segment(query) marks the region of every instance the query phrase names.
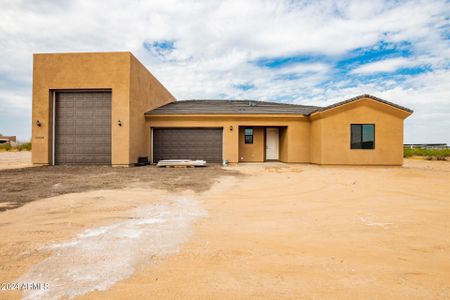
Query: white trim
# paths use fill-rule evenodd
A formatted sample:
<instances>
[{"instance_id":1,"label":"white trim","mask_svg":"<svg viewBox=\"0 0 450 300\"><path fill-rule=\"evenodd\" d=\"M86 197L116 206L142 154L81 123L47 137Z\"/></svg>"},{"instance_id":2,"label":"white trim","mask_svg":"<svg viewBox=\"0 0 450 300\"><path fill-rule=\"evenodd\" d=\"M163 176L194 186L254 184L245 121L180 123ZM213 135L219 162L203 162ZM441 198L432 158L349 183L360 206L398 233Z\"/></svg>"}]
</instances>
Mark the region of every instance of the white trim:
<instances>
[{"instance_id":1,"label":"white trim","mask_svg":"<svg viewBox=\"0 0 450 300\"><path fill-rule=\"evenodd\" d=\"M225 126L221 128L223 129L222 132L222 162L221 164L223 165L225 159L224 156L224 149L225 133L226 128ZM231 124L230 126L232 126Z\"/></svg>"},{"instance_id":2,"label":"white trim","mask_svg":"<svg viewBox=\"0 0 450 300\"><path fill-rule=\"evenodd\" d=\"M70 93L85 92L112 92L112 89L110 88L97 88L93 89L56 89L53 91L58 92L66 92Z\"/></svg>"},{"instance_id":3,"label":"white trim","mask_svg":"<svg viewBox=\"0 0 450 300\"><path fill-rule=\"evenodd\" d=\"M55 127L55 111L56 95L56 91L53 91L52 94L52 165L55 165Z\"/></svg>"},{"instance_id":4,"label":"white trim","mask_svg":"<svg viewBox=\"0 0 450 300\"><path fill-rule=\"evenodd\" d=\"M151 149L151 161L152 165L154 163L153 159L154 157L153 152L154 154L153 141L153 127L150 127L150 133L151 139L150 143Z\"/></svg>"}]
</instances>

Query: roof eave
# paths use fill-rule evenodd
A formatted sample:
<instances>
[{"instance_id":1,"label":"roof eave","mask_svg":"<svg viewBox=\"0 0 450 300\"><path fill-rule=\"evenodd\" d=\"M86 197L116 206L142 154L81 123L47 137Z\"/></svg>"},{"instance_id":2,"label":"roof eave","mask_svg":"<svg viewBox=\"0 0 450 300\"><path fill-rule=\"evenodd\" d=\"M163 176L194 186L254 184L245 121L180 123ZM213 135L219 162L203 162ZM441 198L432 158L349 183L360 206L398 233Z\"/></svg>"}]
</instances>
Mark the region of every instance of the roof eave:
<instances>
[{"instance_id":1,"label":"roof eave","mask_svg":"<svg viewBox=\"0 0 450 300\"><path fill-rule=\"evenodd\" d=\"M348 104L364 99L371 99L373 100L395 108L398 109L402 110L411 114L413 113L413 110L388 101L368 94L363 94L337 103L321 108L320 108L314 112L321 112L336 108L344 105ZM313 111L311 114L314 113Z\"/></svg>"},{"instance_id":2,"label":"roof eave","mask_svg":"<svg viewBox=\"0 0 450 300\"><path fill-rule=\"evenodd\" d=\"M304 114L292 113L253 113L245 113L247 114L239 113L158 113L144 113L145 117L262 117L260 116L269 117L278 117L301 118L308 118L308 116Z\"/></svg>"},{"instance_id":3,"label":"roof eave","mask_svg":"<svg viewBox=\"0 0 450 300\"><path fill-rule=\"evenodd\" d=\"M362 100L367 99L373 100L377 103L388 106L393 110L400 114L404 118L409 117L413 112L413 110L407 108L388 101L382 99L377 97L365 94L366 95L361 95L356 97L327 106L310 113L309 117L313 120L320 118L324 115L337 109L343 108L345 106L350 105Z\"/></svg>"}]
</instances>

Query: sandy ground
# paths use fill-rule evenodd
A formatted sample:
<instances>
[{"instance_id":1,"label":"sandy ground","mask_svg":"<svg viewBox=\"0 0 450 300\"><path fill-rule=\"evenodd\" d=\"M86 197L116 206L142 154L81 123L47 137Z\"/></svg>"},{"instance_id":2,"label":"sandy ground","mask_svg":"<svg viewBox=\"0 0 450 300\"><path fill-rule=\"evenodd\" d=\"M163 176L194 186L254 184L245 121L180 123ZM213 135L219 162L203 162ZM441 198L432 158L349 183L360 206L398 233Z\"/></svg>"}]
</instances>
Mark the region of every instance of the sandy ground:
<instances>
[{"instance_id":1,"label":"sandy ground","mask_svg":"<svg viewBox=\"0 0 450 300\"><path fill-rule=\"evenodd\" d=\"M0 171L6 169L12 169L19 168L30 167L32 166L31 159L31 152L29 151L23 151L21 152L0 152Z\"/></svg>"},{"instance_id":2,"label":"sandy ground","mask_svg":"<svg viewBox=\"0 0 450 300\"><path fill-rule=\"evenodd\" d=\"M450 162L405 160L405 167L325 167L311 165L245 164L228 168L223 172L241 172L241 176L223 174L209 189L200 191L173 191L142 186L131 186L116 190L102 190L63 195L31 202L21 207L0 213L0 228L4 237L0 243L0 282L46 281L50 288L41 294L34 292L0 291L0 298L37 297L43 294L43 299L78 296L82 299L173 299L177 298L194 299L259 299L446 299L450 298Z\"/></svg>"}]
</instances>

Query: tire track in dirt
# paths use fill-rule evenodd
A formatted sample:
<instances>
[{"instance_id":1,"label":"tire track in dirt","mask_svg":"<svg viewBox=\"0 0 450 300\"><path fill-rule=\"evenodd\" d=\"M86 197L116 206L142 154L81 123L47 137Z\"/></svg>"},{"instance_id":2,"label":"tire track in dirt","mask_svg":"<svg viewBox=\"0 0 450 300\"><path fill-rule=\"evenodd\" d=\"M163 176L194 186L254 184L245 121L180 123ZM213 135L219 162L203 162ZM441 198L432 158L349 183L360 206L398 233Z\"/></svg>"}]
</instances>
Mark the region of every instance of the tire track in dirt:
<instances>
[{"instance_id":1,"label":"tire track in dirt","mask_svg":"<svg viewBox=\"0 0 450 300\"><path fill-rule=\"evenodd\" d=\"M20 282L36 282L47 283L50 288L43 290L28 290L23 295L23 299L50 299L71 298L89 293L96 290L101 291L107 290L117 282L130 277L138 266L155 257L161 257L178 252L180 244L186 242L190 235L192 222L199 217L205 216L206 212L201 208L196 198L185 196L174 196L161 203L134 209L130 219L104 226L90 228L81 233L76 237L70 240L50 245L40 250L52 252L50 256L33 267L17 281Z\"/></svg>"}]
</instances>

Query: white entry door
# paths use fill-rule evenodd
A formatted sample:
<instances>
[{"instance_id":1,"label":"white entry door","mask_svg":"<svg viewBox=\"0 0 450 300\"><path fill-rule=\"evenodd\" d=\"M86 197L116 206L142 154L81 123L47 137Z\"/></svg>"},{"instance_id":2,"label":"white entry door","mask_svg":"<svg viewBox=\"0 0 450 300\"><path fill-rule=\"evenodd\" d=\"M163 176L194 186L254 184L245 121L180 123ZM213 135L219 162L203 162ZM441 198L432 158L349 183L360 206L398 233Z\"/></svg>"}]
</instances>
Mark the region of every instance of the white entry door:
<instances>
[{"instance_id":1,"label":"white entry door","mask_svg":"<svg viewBox=\"0 0 450 300\"><path fill-rule=\"evenodd\" d=\"M279 158L279 128L266 128L266 160L278 160Z\"/></svg>"}]
</instances>

